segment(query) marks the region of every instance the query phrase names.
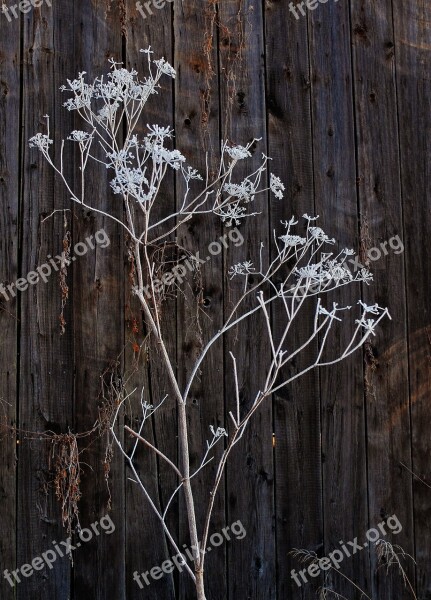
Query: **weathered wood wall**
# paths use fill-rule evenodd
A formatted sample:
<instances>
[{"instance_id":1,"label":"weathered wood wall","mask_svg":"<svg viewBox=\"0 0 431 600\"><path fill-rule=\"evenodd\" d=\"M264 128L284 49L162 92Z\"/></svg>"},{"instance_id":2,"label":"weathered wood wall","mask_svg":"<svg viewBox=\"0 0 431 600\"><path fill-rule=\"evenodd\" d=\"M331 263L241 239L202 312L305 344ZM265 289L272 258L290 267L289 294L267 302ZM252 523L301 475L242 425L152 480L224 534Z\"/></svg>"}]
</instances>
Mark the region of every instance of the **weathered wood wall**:
<instances>
[{"instance_id":1,"label":"weathered wood wall","mask_svg":"<svg viewBox=\"0 0 431 600\"><path fill-rule=\"evenodd\" d=\"M301 564L288 553L294 548L307 548L324 557L343 540L363 539L368 529L395 512L404 528L393 540L416 559L416 567L408 560L406 570L420 600L431 598L431 409L430 192L431 86L431 3L421 0L329 0L296 20L285 0L174 0L143 19L132 0L55 0L10 20L0 12L0 281L10 284L62 250L62 240L69 229L74 243L104 226L112 242L110 248L89 253L69 269L65 334L60 336L61 291L56 277L0 304L0 408L7 425L23 431L86 432L98 418L102 374L112 367L117 374L130 370L135 359L133 345L142 341L146 332L131 326L142 319L127 287L128 267L124 237L119 228L88 212L68 213L66 229L61 212L42 222L53 210L70 206L65 190L26 142L46 125L42 115L49 114L57 142L74 127L73 115L63 109L59 85L82 69L93 76L106 70L108 56L140 70L144 64L139 49L151 45L156 56L165 56L179 71L173 86L164 81L162 93L148 105L145 123L174 124L177 144L193 165L203 171L206 150L214 161L222 138L241 143L261 137L259 149L272 157L272 168L286 183L285 201L271 204L242 231L247 243L234 251L233 261L263 241L269 253L271 231L291 215L320 214L323 228L366 260L366 251L399 234L406 250L398 255L392 251L371 264L376 283L362 292L364 298L390 307L392 319L366 349L338 367L314 373L282 391L259 412L230 463L215 509L214 532L240 518L248 534L243 540L223 545L211 554L207 574L208 600L312 599L323 582L321 576L298 589L289 572ZM13 589L1 578L0 599L193 599L190 581L175 572L141 591L133 580L134 571L145 572L172 554L121 457L114 455L110 477L115 533L82 545L71 564L66 558L24 580ZM67 537L50 483L49 443L21 433L15 438L3 434L0 444L0 571L21 566ZM240 347L233 337L213 352L192 392L189 417L192 431L191 454L197 461L210 423L226 423L226 391L233 384L228 351L235 344L243 398L255 384L266 351L258 322L250 321ZM204 340L218 327L236 292L226 277L226 261L219 255L204 270L201 285L188 290L201 306L200 330L193 326L197 312L180 299L166 307L165 317L171 355L176 356L180 380L184 382ZM361 598L349 577L374 600L412 599L398 571L379 569L374 550L367 549L342 562L343 577L331 570L325 583L347 599ZM85 464L80 509L83 526L105 515L109 500L103 467L104 439L79 440ZM162 506L176 480L154 457L143 454L136 462ZM175 407L167 405L154 419L152 435L173 458L177 452ZM182 246L200 250L222 234L221 226L197 221L179 233ZM155 399L170 391L156 357L140 371ZM113 202L103 168L90 176L88 192L98 197L101 208ZM162 193L160 212L172 211L182 185L172 176ZM188 542L184 521L175 519L182 505L181 497L169 517L182 544ZM215 473L209 468L197 482L198 504ZM340 294L340 303L356 302L358 289ZM67 164L70 177L77 176L73 156ZM333 343L342 347L347 333Z\"/></svg>"}]
</instances>

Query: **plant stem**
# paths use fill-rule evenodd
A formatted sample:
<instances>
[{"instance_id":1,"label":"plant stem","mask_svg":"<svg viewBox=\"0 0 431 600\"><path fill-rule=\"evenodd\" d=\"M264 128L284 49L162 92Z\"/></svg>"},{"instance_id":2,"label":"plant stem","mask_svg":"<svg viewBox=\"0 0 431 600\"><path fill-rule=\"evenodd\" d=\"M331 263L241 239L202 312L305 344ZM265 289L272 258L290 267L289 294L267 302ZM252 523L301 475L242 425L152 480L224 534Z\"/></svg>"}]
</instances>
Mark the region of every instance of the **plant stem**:
<instances>
[{"instance_id":1,"label":"plant stem","mask_svg":"<svg viewBox=\"0 0 431 600\"><path fill-rule=\"evenodd\" d=\"M196 573L196 586L197 596L198 600L206 600L204 586L204 573L203 569L201 570L197 570Z\"/></svg>"},{"instance_id":2,"label":"plant stem","mask_svg":"<svg viewBox=\"0 0 431 600\"><path fill-rule=\"evenodd\" d=\"M186 505L187 514L190 538L192 546L199 550L199 543L197 531L196 514L194 501L190 478L190 456L189 451L186 406L180 391L177 380L165 345L160 331L155 321L150 308L146 300L142 291L143 285L143 276L139 245L135 245L135 258L139 284L139 290L137 294L144 311L147 321L160 347L163 361L167 370L168 376L173 386L178 406L178 428L180 463L180 467L183 477L183 487ZM201 553L196 551L196 559L194 561L197 581L201 565ZM203 574L199 589L197 585L198 597L200 588L203 593ZM147 246L144 251L145 251L148 265ZM204 600L205 596L199 596L199 600Z\"/></svg>"}]
</instances>

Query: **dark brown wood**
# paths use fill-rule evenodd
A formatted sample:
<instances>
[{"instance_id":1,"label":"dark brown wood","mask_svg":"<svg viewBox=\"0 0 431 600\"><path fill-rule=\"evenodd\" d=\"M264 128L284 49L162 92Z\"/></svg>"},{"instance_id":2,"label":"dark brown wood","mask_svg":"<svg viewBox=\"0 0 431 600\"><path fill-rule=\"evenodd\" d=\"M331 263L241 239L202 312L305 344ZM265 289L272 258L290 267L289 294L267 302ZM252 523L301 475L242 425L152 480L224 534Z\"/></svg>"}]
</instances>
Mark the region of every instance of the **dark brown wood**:
<instances>
[{"instance_id":1,"label":"dark brown wood","mask_svg":"<svg viewBox=\"0 0 431 600\"><path fill-rule=\"evenodd\" d=\"M314 598L317 585L322 585L322 578L317 578L317 584L299 587L291 576L292 569L301 570L304 566L290 554L293 548L306 548L321 555L323 551L322 469L319 380L318 373L312 372L275 394L274 401L276 538L277 546L277 590L279 598ZM281 201L273 198L270 204L271 229L282 235L281 221L289 220L294 214L298 221L298 234L302 235L305 222L302 218L303 213L315 214L312 143L312 125L310 95L310 80L307 19L296 20L279 2L266 5L266 33L267 107L268 115L268 155L273 159L269 167L286 182L285 198ZM312 307L303 307L300 321L293 328L288 343L292 348L301 345L310 333L309 328L313 312ZM285 325L285 311L281 306L273 310L273 322L275 331L279 336ZM295 369L305 368L310 363L310 352L303 352L295 363ZM283 372L287 379L289 369Z\"/></svg>"},{"instance_id":2,"label":"dark brown wood","mask_svg":"<svg viewBox=\"0 0 431 600\"><path fill-rule=\"evenodd\" d=\"M401 173L402 203L403 207L406 277L406 292L409 362L410 406L411 414L411 442L413 481L414 528L409 533L410 541L414 541L415 546L417 597L427 596L431 588L430 551L431 542L428 533L430 525L430 504L429 487L431 480L430 466L427 456L429 452L429 391L431 383L430 356L430 271L428 267L430 259L429 235L431 222L429 163L430 99L431 88L429 75L431 39L430 31L431 7L428 3L410 2L394 9L394 22Z\"/></svg>"},{"instance_id":3,"label":"dark brown wood","mask_svg":"<svg viewBox=\"0 0 431 600\"><path fill-rule=\"evenodd\" d=\"M241 440L232 452L226 474L227 524L240 520L250 538L257 540L255 544L244 544L243 540L232 543L228 553L228 598L233 599L241 595L248 598L276 598L275 576L274 512L273 503L274 486L272 407L269 399L260 408L248 426ZM219 51L222 128L221 136L232 143L244 145L256 138L262 138L252 149L253 158L237 173L238 180L253 166L257 168L267 148L267 132L265 107L264 36L262 6L254 2L233 0L219 3L220 32ZM226 413L235 408L235 389L230 351L236 357L240 395L243 408L250 407L259 389L263 387L270 358L270 349L264 319L252 317L225 337L225 359ZM224 269L249 259L255 263L259 260L260 243L264 244L263 259L268 261L268 198L264 196L257 201L256 211L262 211L262 216L251 218L239 227L245 242L230 252ZM229 314L243 290L243 280L239 278L229 281L226 276L225 315ZM254 306L256 298L250 298L245 306Z\"/></svg>"},{"instance_id":4,"label":"dark brown wood","mask_svg":"<svg viewBox=\"0 0 431 600\"><path fill-rule=\"evenodd\" d=\"M145 438L154 443L173 461L177 462L177 436L176 403L158 352L148 360L147 348L155 345L143 342L147 334L140 308L130 289L126 289L126 371L132 372L138 369L128 384L129 389L139 388L132 404L135 427L140 413L140 392L143 382L145 386L144 398L156 406L168 393L169 397L157 412L145 430ZM128 599L148 598L156 600L162 597L168 600L175 598L175 587L178 577L177 572L150 583L143 591L133 579L133 572L142 573L160 565L174 554L172 547L164 535L162 525L154 520L153 511L137 484L126 480L126 586ZM127 64L143 74L147 73L147 57L139 51L150 46L154 52L152 58L164 57L172 64L172 7L168 5L144 18L136 9L135 2L127 1L126 6L127 28L128 33L125 45ZM143 481L156 501L158 509L163 511L171 495L178 484L178 479L169 466L156 458L153 452L146 448L140 448L136 456L135 465ZM144 135L147 129L147 123L173 127L173 81L168 77L162 77L160 93L151 99L146 106L139 134ZM164 303L162 308L167 346L174 365L176 364L176 303L174 299ZM161 218L175 209L174 176L171 170L167 175L159 197L157 215ZM178 497L173 501L167 517L167 524L178 535ZM136 522L146 523L145 529L137 535ZM140 354L135 351L133 344L144 345ZM130 469L126 467L126 477L132 477ZM136 324L138 331L132 332Z\"/></svg>"},{"instance_id":5,"label":"dark brown wood","mask_svg":"<svg viewBox=\"0 0 431 600\"><path fill-rule=\"evenodd\" d=\"M336 249L358 247L358 211L356 191L355 136L352 77L351 72L351 47L348 4L329 3L309 13L312 111L313 119L313 158L316 214L320 216L319 224L329 236L337 239ZM365 410L360 352L340 364L320 369L322 429L324 533L324 555L340 547L340 541L363 539L368 528ZM334 327L325 355L333 359L342 354L350 339L359 308L356 304L361 294L360 286L351 285L325 297L325 304L335 301L342 306L353 306L352 311L343 314L343 325ZM344 561L341 568L342 572L366 592L369 588L369 555L363 551ZM349 581L337 575L336 570L329 570L324 585L347 597L354 597L355 590Z\"/></svg>"},{"instance_id":6,"label":"dark brown wood","mask_svg":"<svg viewBox=\"0 0 431 600\"><path fill-rule=\"evenodd\" d=\"M217 65L217 45L219 36L216 4L204 1L198 5L192 0L181 1L174 4L174 38L177 42L175 48L175 65L178 69L175 91L176 117L175 121L176 143L192 166L198 169L205 181L207 163L213 177L220 156L219 121L219 99ZM178 230L177 242L182 249L181 254L198 251L206 263L187 275L183 296L179 296L177 319L177 349L179 378L182 390L186 386L196 360L205 345L223 325L223 264L224 246L219 254L213 256L209 250L226 232L219 219L197 216ZM211 440L210 424L215 428L226 425L223 382L224 372L222 343L217 343L208 354L190 391L188 402L188 422L191 434L189 446L192 472L200 468L207 442ZM224 445L220 443L211 454L213 460L193 480L199 536L201 540L212 487ZM217 548L212 548L205 565L205 580L208 586L206 600L227 598L226 563L227 543ZM209 532L219 532L227 525L225 509L225 487L222 483L217 495ZM193 583L186 574L180 578L179 598L186 600L194 596ZM181 517L179 534L181 543L191 544L186 519ZM176 183L177 208L180 208L185 189L183 179L179 176ZM195 182L194 190L202 189L202 182ZM185 515L183 497L179 512ZM217 586L210 585L217 580Z\"/></svg>"},{"instance_id":7,"label":"dark brown wood","mask_svg":"<svg viewBox=\"0 0 431 600\"><path fill-rule=\"evenodd\" d=\"M358 187L361 218L361 259L374 273L374 283L364 289L364 298L368 305L376 301L381 305L389 305L392 319L382 330L378 338L367 345L365 356L365 392L367 412L367 446L369 526L373 527L395 513L403 528L403 532L381 537L401 546L409 555L414 553L411 475L400 463L411 469L407 349L404 256L393 249L403 237L403 208L401 202L399 151L399 126L397 110L394 32L392 18L393 5L390 1L380 3L379 7L360 1L352 4L352 27L358 168ZM370 553L371 565L371 595L382 599L411 598L411 593L395 570L388 575L379 566L376 551ZM413 563L405 565L409 578L414 578Z\"/></svg>"},{"instance_id":8,"label":"dark brown wood","mask_svg":"<svg viewBox=\"0 0 431 600\"><path fill-rule=\"evenodd\" d=\"M4 20L0 22L0 35L3 41L1 49L0 76L0 226L2 233L0 240L0 280L5 286L18 279L19 245L19 208L20 186L20 139L17 133L20 127L20 104L22 97L20 87L20 22L9 23ZM1 501L0 520L0 561L2 568L12 570L16 568L16 488L17 482L16 439L11 430L17 423L18 343L19 322L17 301L6 292L6 296L1 295L0 306L0 329L1 333L0 358L0 494ZM15 589L2 577L0 584L0 597L9 600L15 599Z\"/></svg>"},{"instance_id":9,"label":"dark brown wood","mask_svg":"<svg viewBox=\"0 0 431 600\"><path fill-rule=\"evenodd\" d=\"M18 401L19 413L19 428L23 431L19 448L17 500L17 566L30 563L34 558L52 547L52 540L59 541L67 537L62 527L59 506L53 494L53 471L50 467L51 444L38 438L37 432L50 431L57 434L67 433L73 427L72 416L73 371L71 367L73 354L70 304L65 311L66 333L60 336L61 289L58 276L54 271L46 284L42 280L19 295L20 356ZM31 12L23 22L22 91L23 95L22 154L21 252L19 274L24 277L51 257L61 253L65 234L63 214L57 213L44 222L54 209L69 207L68 198L55 182L51 168L40 161L37 151L29 148L28 140L36 131L46 131L47 122L43 115L50 115L51 129L55 129L57 145L70 129L73 122L68 115L62 115L61 124L57 90L73 65L69 55L56 56L55 52L62 24L72 22L73 9L69 4L51 10L46 6ZM38 571L17 585L17 597L41 599L46 596L67 595L70 585L70 562L66 559L57 561L55 569ZM73 28L69 27L61 37L67 45L73 42ZM66 213L67 229L72 227L70 213ZM71 161L66 168L70 176Z\"/></svg>"},{"instance_id":10,"label":"dark brown wood","mask_svg":"<svg viewBox=\"0 0 431 600\"><path fill-rule=\"evenodd\" d=\"M76 431L87 431L92 428L99 415L101 384L103 374L110 368L115 377L121 375L124 366L120 354L124 346L123 318L118 316L124 314L124 251L123 234L119 226L109 219L78 207L74 235L76 240L83 240L103 228L111 242L108 248L97 247L74 264L73 283L75 292L73 304L75 381L74 388L74 405L75 427ZM103 464L106 448L106 437L92 439L90 445L83 441L82 447L89 445L82 458L83 462L81 520L82 527L88 527L106 515L112 504L111 518L115 525L115 532L110 535L102 534L84 545L75 553L73 588L76 597L92 597L102 600L110 598L125 599L124 486L111 485L115 481L122 481L124 476L124 459L116 452L109 477L111 489L108 493ZM75 64L79 66L71 76L76 77L78 71L86 71L88 79L109 72L110 66L107 59L122 60L121 19L120 7L100 0L90 3L83 1L75 2ZM100 166L87 175L86 194L98 208L121 218L122 210L111 191L105 167ZM76 128L81 128L82 124L75 123ZM81 176L75 172L76 180Z\"/></svg>"}]
</instances>

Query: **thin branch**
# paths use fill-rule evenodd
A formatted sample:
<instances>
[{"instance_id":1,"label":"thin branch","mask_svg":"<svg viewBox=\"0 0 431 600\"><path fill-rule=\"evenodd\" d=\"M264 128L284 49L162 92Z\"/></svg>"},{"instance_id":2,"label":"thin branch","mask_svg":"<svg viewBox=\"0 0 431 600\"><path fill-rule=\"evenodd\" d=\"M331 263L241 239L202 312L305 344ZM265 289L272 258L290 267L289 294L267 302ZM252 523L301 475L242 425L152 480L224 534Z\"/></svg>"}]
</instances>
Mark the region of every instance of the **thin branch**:
<instances>
[{"instance_id":1,"label":"thin branch","mask_svg":"<svg viewBox=\"0 0 431 600\"><path fill-rule=\"evenodd\" d=\"M143 443L150 448L168 464L176 473L181 480L183 479L183 475L170 459L163 453L136 432L129 427L124 425L124 429Z\"/></svg>"}]
</instances>

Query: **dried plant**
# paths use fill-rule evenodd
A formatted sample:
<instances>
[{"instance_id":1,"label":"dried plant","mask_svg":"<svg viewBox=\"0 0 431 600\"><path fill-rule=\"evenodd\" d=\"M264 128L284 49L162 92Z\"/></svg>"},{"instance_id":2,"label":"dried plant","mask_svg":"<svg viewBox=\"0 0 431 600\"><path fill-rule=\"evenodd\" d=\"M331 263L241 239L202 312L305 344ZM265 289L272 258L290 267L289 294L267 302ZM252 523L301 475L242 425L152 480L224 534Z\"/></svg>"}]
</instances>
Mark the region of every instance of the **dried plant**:
<instances>
[{"instance_id":1,"label":"dried plant","mask_svg":"<svg viewBox=\"0 0 431 600\"><path fill-rule=\"evenodd\" d=\"M378 568L383 568L388 576L390 568L393 567L401 574L405 587L411 591L414 600L418 600L411 583L401 562L403 560L409 559L416 564L412 556L405 552L402 547L398 545L394 545L387 541L380 538L372 544L376 550L378 561ZM338 575L346 580L361 593L361 598L371 599L356 583L338 569L334 569L334 567L331 563L329 567L324 574L324 583L317 591L318 600L326 600L331 597L348 600L345 597L334 590L328 584L328 577L330 570L335 571ZM301 563L310 565L315 564L319 564L320 559L314 551L303 549L294 549L289 553Z\"/></svg>"},{"instance_id":2,"label":"dried plant","mask_svg":"<svg viewBox=\"0 0 431 600\"><path fill-rule=\"evenodd\" d=\"M59 316L60 328L61 335L64 335L65 331L66 322L64 317L64 313L68 298L69 298L69 288L67 282L67 264L69 263L70 253L70 248L71 232L67 230L65 233L63 240L63 251L64 261L63 261L59 271L59 278L61 294L61 311Z\"/></svg>"},{"instance_id":3,"label":"dried plant","mask_svg":"<svg viewBox=\"0 0 431 600\"><path fill-rule=\"evenodd\" d=\"M410 590L414 599L418 600L413 587L401 562L403 560L410 559L415 565L416 563L413 557L404 551L402 547L398 545L394 545L389 542L379 538L376 542L378 561L379 567L385 569L387 575L392 566L401 574L405 587Z\"/></svg>"},{"instance_id":4,"label":"dried plant","mask_svg":"<svg viewBox=\"0 0 431 600\"><path fill-rule=\"evenodd\" d=\"M319 600L327 600L331 598L334 598L342 600L349 600L349 599L328 587L324 586L323 586L318 589L317 594Z\"/></svg>"},{"instance_id":5,"label":"dried plant","mask_svg":"<svg viewBox=\"0 0 431 600\"><path fill-rule=\"evenodd\" d=\"M300 563L309 565L316 564L318 565L320 559L315 552L304 549L293 549L290 553L294 558L298 559ZM329 570L326 571L324 575L325 581L323 586L318 589L317 593L319 600L325 600L330 594L338 598L345 598L333 590L327 585L328 572L334 569L333 565L330 565ZM336 569L336 573L350 583L355 589L361 593L360 599L367 598L368 600L372 600L355 582L338 569Z\"/></svg>"},{"instance_id":6,"label":"dried plant","mask_svg":"<svg viewBox=\"0 0 431 600\"><path fill-rule=\"evenodd\" d=\"M50 467L54 472L54 484L56 497L61 502L62 516L62 521L70 537L71 536L75 521L79 529L80 528L78 504L81 497L80 483L81 481L81 469L77 439L74 434L70 433L69 434L53 435L50 441L52 447L50 455L51 462Z\"/></svg>"},{"instance_id":7,"label":"dried plant","mask_svg":"<svg viewBox=\"0 0 431 600\"><path fill-rule=\"evenodd\" d=\"M172 389L171 396L152 400L143 386L139 386L142 417L137 429L125 428L135 439L132 452L127 452L115 428L125 401L138 391L115 386L113 393L115 412L111 426L111 432L175 551L179 553L179 542L167 524L166 516L174 497L180 492L184 495L191 545L199 549L192 569L186 563L185 568L195 582L198 600L204 600L204 568L209 530L215 499L229 455L241 439L251 418L261 405L277 391L316 367L333 365L351 355L373 335L382 319L389 316L387 309L359 302L359 313L350 340L340 352L331 355L331 336L351 307L342 307L333 301L325 305L322 297L347 285L371 282L372 276L366 268L353 275L347 266L347 258L354 254L353 250L330 251L336 243L315 222L317 218L304 214L302 224L293 218L281 224L282 230L273 234L275 257L269 261L265 258L262 245L257 242L256 257L244 257L243 262L233 265L228 272L229 278L241 278L241 290L223 324L203 346L183 390L176 375L175 358L169 354L162 328L161 291L155 281L163 266L158 264L160 244L170 241L179 228L197 215L220 218L225 227L237 226L259 214L258 201L272 193L277 202L283 200L284 184L274 173L267 173L269 158L265 156L244 175L244 166L253 160L251 152L258 140L253 140L244 146L222 142L219 166L213 177L208 167L204 177L188 165L180 150L171 149L173 133L168 126L148 125L146 134L140 139L136 133L147 101L158 89L162 74L175 78L175 70L163 59L152 61L150 49L146 49L149 75L141 81L136 71L129 71L112 60L109 74L86 83L83 72L61 89L73 95L65 102L66 109L77 111L88 130L74 130L68 138L79 148L80 180L76 190L67 180L63 169L65 142L61 144L59 165L54 164L50 151L53 141L48 127L47 134L38 133L30 140L63 181L72 201L121 225L129 237L129 279L145 320L150 351L157 352ZM235 355L230 351L234 385L228 397L233 398L229 416L230 422L221 427L209 427L209 435L199 467L192 469L189 450L189 428L187 412L191 390L211 349L229 332L235 330L252 315L262 320L270 349L264 384L244 404L240 398L240 383ZM170 467L179 480L163 513L159 510L132 462L139 444L145 445ZM178 409L179 464L175 463L158 448L146 439L145 428L151 416L165 403L175 401ZM86 190L86 173L91 163L105 165L113 194L121 199L124 209L124 219L119 218L117 210L105 210L89 199ZM222 449L202 529L198 528L193 488L196 476L213 458L216 445ZM156 217L156 207L161 186L170 168L183 180L183 192L176 211ZM299 347L292 347L289 337L295 323L304 318L304 306L315 305L309 335ZM269 312L278 303L283 311L283 331L277 338L273 333ZM299 355L308 363L301 369L295 367ZM150 299L144 292L147 281L151 292Z\"/></svg>"}]
</instances>

